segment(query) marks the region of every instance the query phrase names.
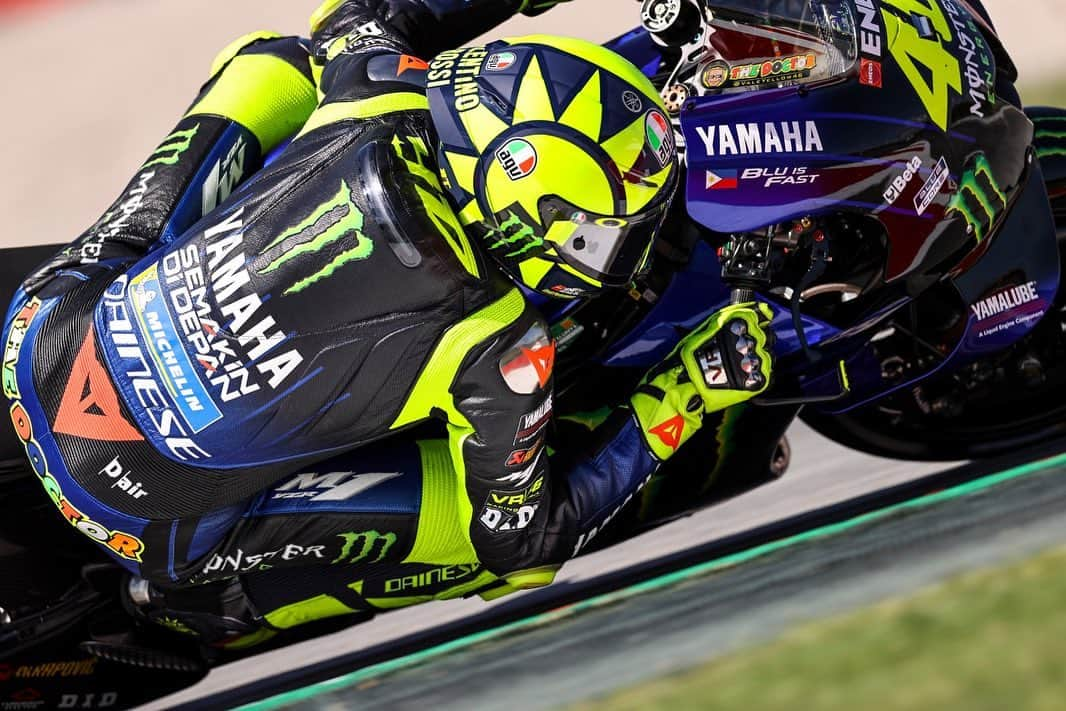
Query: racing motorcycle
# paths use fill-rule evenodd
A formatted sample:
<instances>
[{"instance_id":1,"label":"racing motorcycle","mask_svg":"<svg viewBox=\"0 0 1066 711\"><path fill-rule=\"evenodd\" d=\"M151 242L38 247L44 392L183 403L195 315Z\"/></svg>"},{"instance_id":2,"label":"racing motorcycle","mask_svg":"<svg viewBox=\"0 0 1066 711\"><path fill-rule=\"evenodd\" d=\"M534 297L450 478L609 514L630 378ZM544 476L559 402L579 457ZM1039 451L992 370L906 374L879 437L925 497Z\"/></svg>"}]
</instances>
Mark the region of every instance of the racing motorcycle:
<instances>
[{"instance_id":1,"label":"racing motorcycle","mask_svg":"<svg viewBox=\"0 0 1066 711\"><path fill-rule=\"evenodd\" d=\"M1066 428L1066 323L1059 286L1066 232L1066 110L1022 108L1015 87L1017 71L980 4L961 0L639 0L641 26L608 44L643 70L662 91L673 130L655 131L649 114L649 140L675 140L683 157L684 180L657 247L653 270L626 295L542 306L552 325L558 348L556 410L573 416L612 405L603 393L628 393L644 371L669 353L681 335L727 304L759 298L775 309L775 385L764 396L730 411L721 429L696 435L635 499L622 506L583 551L605 547L779 477L789 463L785 431L797 416L830 439L859 451L896 458L947 461L991 457L1057 438ZM12 433L0 451L0 601L0 699L65 706L132 705L193 683L213 665L261 650L204 653L176 641L153 651L126 643L131 622L114 594L122 574L55 517ZM430 574L388 565L372 575L393 581ZM483 579L463 592L493 597L505 591L495 580ZM304 637L327 629L308 625Z\"/></svg>"}]
</instances>

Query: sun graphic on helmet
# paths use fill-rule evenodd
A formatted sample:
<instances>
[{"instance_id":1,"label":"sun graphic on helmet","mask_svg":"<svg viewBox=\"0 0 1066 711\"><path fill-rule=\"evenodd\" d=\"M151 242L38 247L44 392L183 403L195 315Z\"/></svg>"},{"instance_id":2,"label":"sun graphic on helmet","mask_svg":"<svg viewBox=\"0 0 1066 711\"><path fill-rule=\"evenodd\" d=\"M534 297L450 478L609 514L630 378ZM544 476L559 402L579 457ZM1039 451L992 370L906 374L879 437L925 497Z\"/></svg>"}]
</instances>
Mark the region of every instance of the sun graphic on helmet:
<instances>
[{"instance_id":1,"label":"sun graphic on helmet","mask_svg":"<svg viewBox=\"0 0 1066 711\"><path fill-rule=\"evenodd\" d=\"M673 129L660 98L649 80L631 63L605 47L566 37L528 36L445 52L428 64L427 89L432 117L440 142L439 159L443 179L467 231L478 240L513 279L541 293L563 298L589 296L608 286L625 286L648 264L652 243L670 204L678 174Z\"/></svg>"}]
</instances>

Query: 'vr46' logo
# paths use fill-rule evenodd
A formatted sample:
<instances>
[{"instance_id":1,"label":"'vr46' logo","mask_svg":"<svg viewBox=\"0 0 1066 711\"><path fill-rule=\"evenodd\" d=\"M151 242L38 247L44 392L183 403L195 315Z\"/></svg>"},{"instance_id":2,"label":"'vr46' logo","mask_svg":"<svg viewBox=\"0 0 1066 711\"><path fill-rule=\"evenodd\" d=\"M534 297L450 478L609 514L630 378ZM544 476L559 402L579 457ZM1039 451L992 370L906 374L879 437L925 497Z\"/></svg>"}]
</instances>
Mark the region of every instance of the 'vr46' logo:
<instances>
[{"instance_id":1,"label":"'vr46' logo","mask_svg":"<svg viewBox=\"0 0 1066 711\"><path fill-rule=\"evenodd\" d=\"M344 540L341 552L332 564L344 563L353 564L361 562L374 563L382 561L397 540L396 534L391 532L382 534L375 530L369 531L344 533L337 536Z\"/></svg>"},{"instance_id":2,"label":"'vr46' logo","mask_svg":"<svg viewBox=\"0 0 1066 711\"><path fill-rule=\"evenodd\" d=\"M958 191L949 203L946 217L958 212L965 220L969 230L975 235L977 242L982 242L988 235L999 216L1007 208L1007 198L997 183L991 171L991 167L985 155L980 153L976 158L973 166L962 177Z\"/></svg>"}]
</instances>

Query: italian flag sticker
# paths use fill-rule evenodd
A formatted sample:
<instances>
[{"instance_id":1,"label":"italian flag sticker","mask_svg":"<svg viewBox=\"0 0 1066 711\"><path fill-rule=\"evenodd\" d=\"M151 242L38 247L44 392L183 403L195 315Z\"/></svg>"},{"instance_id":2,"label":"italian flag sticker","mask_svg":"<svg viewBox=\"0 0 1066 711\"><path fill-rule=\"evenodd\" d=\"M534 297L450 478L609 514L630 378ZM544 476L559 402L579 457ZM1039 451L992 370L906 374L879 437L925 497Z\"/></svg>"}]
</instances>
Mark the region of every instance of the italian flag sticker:
<instances>
[{"instance_id":1,"label":"italian flag sticker","mask_svg":"<svg viewBox=\"0 0 1066 711\"><path fill-rule=\"evenodd\" d=\"M648 143L657 157L661 166L665 166L670 161L672 149L672 129L668 120L659 112L654 110L647 113L646 124L646 134Z\"/></svg>"}]
</instances>

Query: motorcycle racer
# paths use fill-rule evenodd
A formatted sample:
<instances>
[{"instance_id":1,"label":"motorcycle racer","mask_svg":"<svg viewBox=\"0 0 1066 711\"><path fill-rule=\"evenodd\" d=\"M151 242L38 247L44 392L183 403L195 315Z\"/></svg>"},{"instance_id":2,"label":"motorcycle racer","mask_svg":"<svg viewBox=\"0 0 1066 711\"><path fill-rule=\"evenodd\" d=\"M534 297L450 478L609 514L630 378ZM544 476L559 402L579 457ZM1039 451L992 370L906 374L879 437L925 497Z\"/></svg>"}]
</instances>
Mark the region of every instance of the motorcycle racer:
<instances>
[{"instance_id":1,"label":"motorcycle racer","mask_svg":"<svg viewBox=\"0 0 1066 711\"><path fill-rule=\"evenodd\" d=\"M195 580L229 579L232 570L205 571L204 560L296 543L319 554L270 557L272 568L342 561L351 556L352 531L385 529L393 536L373 562L437 562L453 548L471 548L483 568L518 589L542 585L713 414L764 391L770 379L766 308L739 304L711 317L645 378L628 403L594 430L586 448L557 466L548 452L555 348L542 317L517 285L556 298L579 298L629 284L645 269L679 173L669 123L654 88L635 67L601 47L565 38L535 36L452 50L519 11L536 12L552 4L513 0L330 0L313 15L311 44L262 32L244 37L222 52L191 108L96 225L25 281L4 326L4 391L34 470L62 515L127 569L163 590ZM446 423L449 461L464 493L450 510L424 484L417 510L368 513L297 505L281 510L261 494L295 472L432 419ZM273 163L240 182L293 132L298 135ZM286 627L255 600L255 619ZM325 608L295 614L303 622Z\"/></svg>"}]
</instances>

